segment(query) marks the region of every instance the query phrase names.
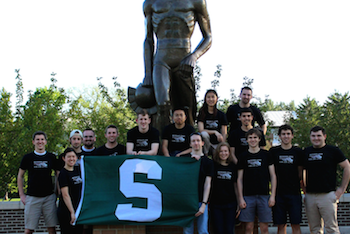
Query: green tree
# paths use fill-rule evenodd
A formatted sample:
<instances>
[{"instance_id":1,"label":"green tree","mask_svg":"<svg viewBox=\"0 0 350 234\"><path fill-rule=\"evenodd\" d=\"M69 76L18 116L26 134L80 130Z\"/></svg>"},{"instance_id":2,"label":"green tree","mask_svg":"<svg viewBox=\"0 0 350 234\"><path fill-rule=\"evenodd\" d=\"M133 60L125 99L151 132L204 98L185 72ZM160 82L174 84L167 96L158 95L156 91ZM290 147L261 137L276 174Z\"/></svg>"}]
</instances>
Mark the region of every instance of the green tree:
<instances>
[{"instance_id":1,"label":"green tree","mask_svg":"<svg viewBox=\"0 0 350 234\"><path fill-rule=\"evenodd\" d=\"M14 152L12 147L14 139L16 139L14 132L14 119L13 114L11 110L11 104L10 100L11 94L3 88L0 92L0 140L1 138L0 145L0 158L2 165L0 168L0 196L3 197L7 196L7 192L11 191L11 183L14 179L14 173L17 168L16 161L14 157Z\"/></svg>"},{"instance_id":2,"label":"green tree","mask_svg":"<svg viewBox=\"0 0 350 234\"><path fill-rule=\"evenodd\" d=\"M348 93L343 95L339 93L334 93L329 96L323 107L323 113L321 125L325 127L328 135L327 139L327 143L332 144L338 146L348 156L350 152L350 117L349 119L350 113L350 98Z\"/></svg>"},{"instance_id":3,"label":"green tree","mask_svg":"<svg viewBox=\"0 0 350 234\"><path fill-rule=\"evenodd\" d=\"M52 152L59 153L63 150L64 141L63 138L65 128L65 124L67 119L64 107L67 98L63 89L59 89L53 84L48 88L37 88L33 94L29 94L29 99L24 107L21 121L22 127L24 149L28 150L32 148L31 137L34 132L40 130L46 132L48 139L47 149Z\"/></svg>"},{"instance_id":4,"label":"green tree","mask_svg":"<svg viewBox=\"0 0 350 234\"><path fill-rule=\"evenodd\" d=\"M200 80L202 76L201 69L202 68L198 65L198 61L196 61L196 64L194 68L193 75L195 83L195 87L196 97L198 100L198 93L200 90L201 86L200 84L201 80Z\"/></svg>"},{"instance_id":5,"label":"green tree","mask_svg":"<svg viewBox=\"0 0 350 234\"><path fill-rule=\"evenodd\" d=\"M130 107L127 98L126 91L120 88L120 84L116 81L117 77L114 77L114 88L110 91L101 81L102 78L98 78L99 82L98 87L87 89L80 93L77 98L73 99L70 103L68 112L69 120L66 134L68 135L70 130L77 128L83 130L86 128L92 128L95 132L97 137L96 141L96 145L99 146L103 145L106 141L104 134L105 129L108 125L113 124L117 126L120 134L118 140L121 144L126 144L126 137L127 131L136 125L135 120L135 115L133 111Z\"/></svg>"},{"instance_id":6,"label":"green tree","mask_svg":"<svg viewBox=\"0 0 350 234\"><path fill-rule=\"evenodd\" d=\"M314 99L308 97L304 99L302 104L300 104L296 110L296 118L290 117L290 122L291 126L295 129L294 138L294 143L296 143L302 148L310 145L309 132L312 127L319 124L322 116L323 115L322 110L322 106L318 105L318 102Z\"/></svg>"},{"instance_id":7,"label":"green tree","mask_svg":"<svg viewBox=\"0 0 350 234\"><path fill-rule=\"evenodd\" d=\"M222 65L218 64L216 67L217 70L214 73L214 80L211 81L211 83L212 89L217 90L215 89L219 86L220 82L221 75L222 71Z\"/></svg>"}]
</instances>

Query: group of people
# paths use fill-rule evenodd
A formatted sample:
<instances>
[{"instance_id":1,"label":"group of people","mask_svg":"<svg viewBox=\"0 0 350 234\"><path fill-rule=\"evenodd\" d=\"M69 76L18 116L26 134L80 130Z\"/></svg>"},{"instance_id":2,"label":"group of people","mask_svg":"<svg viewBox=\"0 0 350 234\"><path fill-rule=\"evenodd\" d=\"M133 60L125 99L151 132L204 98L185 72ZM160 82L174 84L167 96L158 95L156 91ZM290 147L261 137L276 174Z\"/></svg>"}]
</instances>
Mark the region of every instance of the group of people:
<instances>
[{"instance_id":1,"label":"group of people","mask_svg":"<svg viewBox=\"0 0 350 234\"><path fill-rule=\"evenodd\" d=\"M198 132L190 125L186 123L187 114L185 109L175 108L172 115L173 123L165 127L162 132L162 145L159 140L159 131L151 125L151 117L145 109L137 113L137 126L128 131L126 147L118 143L119 129L114 125L109 125L105 131L106 143L99 148L95 147L96 136L93 130L88 128L83 131L73 130L69 135L70 146L58 158L44 149L47 142L46 133L39 131L33 135L34 151L24 156L21 162L18 177L18 189L21 200L25 206L25 233L32 233L37 226L41 214L43 214L49 234L55 233L55 226L59 220L62 233L83 233L83 227L78 225L73 226L76 210L80 199L82 183L79 166L80 156L103 155L162 155L170 157L191 157L200 161L200 168L198 186L198 196L197 228L199 233L208 233L208 223L209 215L212 222L214 233L234 233L235 222L237 218L245 224L245 233L253 233L255 216L258 216L261 233L268 233L268 223L273 221L278 227L278 233L286 233L287 213L294 233L301 233L300 228L302 203L301 188L305 195L305 205L311 233L321 233L324 225L328 233L340 233L337 223L337 202L347 188L350 176L350 165L343 153L336 147L326 145L326 134L324 128L316 126L310 130L310 138L312 146L302 150L292 144L294 130L290 125L284 125L279 128L280 146L265 150L266 143L265 139L266 127L262 114L258 108L250 104L252 90L248 87L243 87L240 94L240 102L229 107L226 114L217 109L218 96L215 90L208 90L205 95L204 102L197 119ZM56 214L56 199L54 182L50 178L53 170L58 178L57 194L61 194ZM336 173L338 164L344 170L340 187L336 188ZM25 171L28 171L28 193L24 194L23 181ZM193 223L183 230L187 234L193 233ZM91 232L91 227L85 227L85 233ZM259 126L255 128L255 121ZM229 134L227 130L230 123Z\"/></svg>"}]
</instances>

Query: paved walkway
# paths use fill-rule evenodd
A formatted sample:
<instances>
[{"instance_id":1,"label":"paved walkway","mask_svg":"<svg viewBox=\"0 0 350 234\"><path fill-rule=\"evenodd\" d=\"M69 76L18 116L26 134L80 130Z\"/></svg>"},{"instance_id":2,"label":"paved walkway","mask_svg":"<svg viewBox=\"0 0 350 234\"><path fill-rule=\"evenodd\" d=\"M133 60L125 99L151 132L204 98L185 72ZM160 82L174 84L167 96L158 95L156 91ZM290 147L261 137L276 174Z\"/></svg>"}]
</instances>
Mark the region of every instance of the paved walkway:
<instances>
[{"instance_id":1,"label":"paved walkway","mask_svg":"<svg viewBox=\"0 0 350 234\"><path fill-rule=\"evenodd\" d=\"M340 233L345 234L349 234L350 232L350 227L346 226L342 226L338 227L340 228ZM309 227L302 226L301 229L301 233L304 234L310 234L310 232ZM277 234L277 227L269 227L269 234ZM292 234L292 230L291 227L287 227L287 234Z\"/></svg>"},{"instance_id":2,"label":"paved walkway","mask_svg":"<svg viewBox=\"0 0 350 234\"><path fill-rule=\"evenodd\" d=\"M340 226L340 232L343 234L349 234L350 232L350 227L344 226ZM309 234L310 232L308 227L303 226L302 228L301 226L301 233L304 234ZM269 234L277 234L277 227L269 227ZM287 234L292 234L292 230L291 227L287 227ZM46 232L36 232L33 234L49 234ZM57 234L60 234L60 232L57 232Z\"/></svg>"}]
</instances>

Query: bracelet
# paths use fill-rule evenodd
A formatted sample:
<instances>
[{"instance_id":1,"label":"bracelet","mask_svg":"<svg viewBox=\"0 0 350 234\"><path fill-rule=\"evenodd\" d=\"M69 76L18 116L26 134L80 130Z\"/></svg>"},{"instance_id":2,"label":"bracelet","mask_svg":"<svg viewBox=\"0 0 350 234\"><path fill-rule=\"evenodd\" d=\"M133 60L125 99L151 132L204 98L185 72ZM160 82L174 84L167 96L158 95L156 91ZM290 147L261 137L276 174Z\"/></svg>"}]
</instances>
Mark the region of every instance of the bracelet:
<instances>
[{"instance_id":1,"label":"bracelet","mask_svg":"<svg viewBox=\"0 0 350 234\"><path fill-rule=\"evenodd\" d=\"M203 204L207 205L209 203L202 201L202 205Z\"/></svg>"}]
</instances>

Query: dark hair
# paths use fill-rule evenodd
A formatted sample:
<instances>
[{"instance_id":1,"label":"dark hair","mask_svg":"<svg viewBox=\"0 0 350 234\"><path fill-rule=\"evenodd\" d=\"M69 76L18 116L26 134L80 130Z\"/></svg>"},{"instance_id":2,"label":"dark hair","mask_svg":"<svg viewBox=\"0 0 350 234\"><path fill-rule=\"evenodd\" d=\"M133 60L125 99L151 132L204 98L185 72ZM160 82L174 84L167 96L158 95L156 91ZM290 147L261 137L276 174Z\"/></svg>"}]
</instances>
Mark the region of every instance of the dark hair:
<instances>
[{"instance_id":1,"label":"dark hair","mask_svg":"<svg viewBox=\"0 0 350 234\"><path fill-rule=\"evenodd\" d=\"M110 125L108 125L105 130L105 133L107 133L107 131L109 128L113 128L116 129L116 130L118 134L118 130L117 126L116 126L112 124Z\"/></svg>"},{"instance_id":2,"label":"dark hair","mask_svg":"<svg viewBox=\"0 0 350 234\"><path fill-rule=\"evenodd\" d=\"M147 115L148 115L150 119L151 117L147 110L145 109L140 109L136 111L137 116L140 115L144 116Z\"/></svg>"},{"instance_id":3,"label":"dark hair","mask_svg":"<svg viewBox=\"0 0 350 234\"><path fill-rule=\"evenodd\" d=\"M34 140L37 135L43 135L45 139L46 140L47 140L47 136L45 132L41 131L37 131L33 134L32 139Z\"/></svg>"},{"instance_id":4,"label":"dark hair","mask_svg":"<svg viewBox=\"0 0 350 234\"><path fill-rule=\"evenodd\" d=\"M248 131L245 135L247 139L248 137L249 136L253 134L256 134L261 140L262 138L262 134L260 130L256 128L253 128L249 130Z\"/></svg>"},{"instance_id":5,"label":"dark hair","mask_svg":"<svg viewBox=\"0 0 350 234\"><path fill-rule=\"evenodd\" d=\"M245 90L250 90L252 93L252 88L249 87L249 86L245 86L241 88L241 92L240 93L244 92L242 91Z\"/></svg>"},{"instance_id":6,"label":"dark hair","mask_svg":"<svg viewBox=\"0 0 350 234\"><path fill-rule=\"evenodd\" d=\"M290 125L286 124L285 124L281 126L280 126L278 130L278 135L281 135L282 130L287 131L285 130L290 130L292 134L294 134L294 130Z\"/></svg>"},{"instance_id":7,"label":"dark hair","mask_svg":"<svg viewBox=\"0 0 350 234\"><path fill-rule=\"evenodd\" d=\"M326 130L322 127L317 125L315 126L312 128L311 127L310 133L311 135L311 132L315 132L322 131L323 135L327 134L326 133Z\"/></svg>"},{"instance_id":8,"label":"dark hair","mask_svg":"<svg viewBox=\"0 0 350 234\"><path fill-rule=\"evenodd\" d=\"M218 96L217 92L213 89L208 89L210 90L207 90L204 97L204 101L203 105L200 109L199 111L199 115L205 117L208 112L208 104L206 102L206 98L209 93L214 93L217 98ZM214 111L213 115L216 116L218 110L217 107L217 102L214 107Z\"/></svg>"},{"instance_id":9,"label":"dark hair","mask_svg":"<svg viewBox=\"0 0 350 234\"><path fill-rule=\"evenodd\" d=\"M65 158L67 153L72 152L74 152L76 154L73 148L67 147L69 148L66 148L64 152L62 157Z\"/></svg>"},{"instance_id":10,"label":"dark hair","mask_svg":"<svg viewBox=\"0 0 350 234\"><path fill-rule=\"evenodd\" d=\"M192 136L195 135L196 135L200 136L202 141L204 141L203 138L202 134L199 132L194 132L190 134L190 140Z\"/></svg>"},{"instance_id":11,"label":"dark hair","mask_svg":"<svg viewBox=\"0 0 350 234\"><path fill-rule=\"evenodd\" d=\"M94 130L90 128L87 128L83 130L83 135L85 131L92 131L95 137L95 133Z\"/></svg>"},{"instance_id":12,"label":"dark hair","mask_svg":"<svg viewBox=\"0 0 350 234\"><path fill-rule=\"evenodd\" d=\"M226 142L222 142L218 144L216 148L213 156L213 160L218 163L220 164L220 155L219 157L220 153L221 147L226 146L228 148L229 152L229 157L228 157L226 162L229 163L233 162L233 157L231 153L231 149L229 144Z\"/></svg>"},{"instance_id":13,"label":"dark hair","mask_svg":"<svg viewBox=\"0 0 350 234\"><path fill-rule=\"evenodd\" d=\"M245 113L251 113L253 117L254 115L254 114L251 108L242 108L239 112L240 114Z\"/></svg>"},{"instance_id":14,"label":"dark hair","mask_svg":"<svg viewBox=\"0 0 350 234\"><path fill-rule=\"evenodd\" d=\"M187 117L188 108L184 107L174 107L172 111L173 115L175 111L180 110L184 112Z\"/></svg>"}]
</instances>

